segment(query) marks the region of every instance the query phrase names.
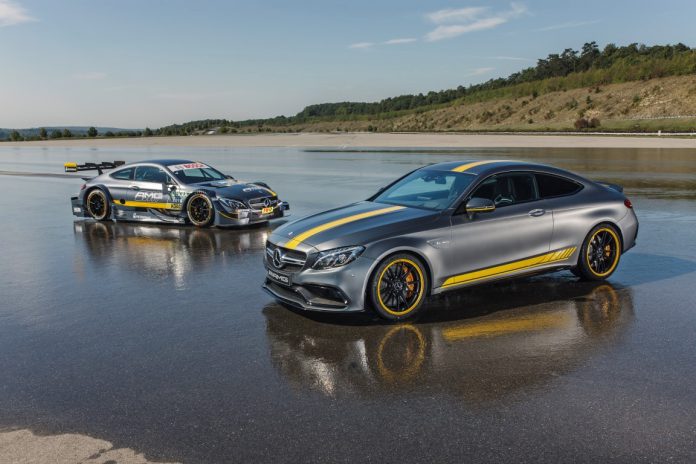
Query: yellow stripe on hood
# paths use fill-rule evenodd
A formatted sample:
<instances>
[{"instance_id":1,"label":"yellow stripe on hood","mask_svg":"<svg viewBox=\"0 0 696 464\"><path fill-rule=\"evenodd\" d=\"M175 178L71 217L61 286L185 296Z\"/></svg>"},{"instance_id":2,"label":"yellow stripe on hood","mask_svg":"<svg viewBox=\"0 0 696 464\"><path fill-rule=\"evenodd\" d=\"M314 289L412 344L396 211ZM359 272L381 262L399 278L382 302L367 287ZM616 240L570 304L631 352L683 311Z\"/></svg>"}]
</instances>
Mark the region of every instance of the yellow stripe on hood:
<instances>
[{"instance_id":1,"label":"yellow stripe on hood","mask_svg":"<svg viewBox=\"0 0 696 464\"><path fill-rule=\"evenodd\" d=\"M332 221L313 228L305 232L300 234L286 243L283 247L290 249L294 249L303 241L321 232L352 222L367 218L392 212L406 208L403 206L393 206L391 207L365 212Z\"/></svg>"}]
</instances>

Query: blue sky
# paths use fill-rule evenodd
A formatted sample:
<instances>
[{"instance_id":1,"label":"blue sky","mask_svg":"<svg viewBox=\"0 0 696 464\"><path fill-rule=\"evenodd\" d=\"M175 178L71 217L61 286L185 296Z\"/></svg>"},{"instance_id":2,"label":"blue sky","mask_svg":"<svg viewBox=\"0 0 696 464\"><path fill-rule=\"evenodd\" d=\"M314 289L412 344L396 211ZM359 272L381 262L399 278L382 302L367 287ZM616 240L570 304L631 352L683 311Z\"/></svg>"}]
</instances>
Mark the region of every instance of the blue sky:
<instances>
[{"instance_id":1,"label":"blue sky","mask_svg":"<svg viewBox=\"0 0 696 464\"><path fill-rule=\"evenodd\" d=\"M568 47L579 49L585 41L658 44L682 42L696 46L696 2L667 0L661 2L592 0L565 2L557 0L498 1L416 0L287 1L71 0L0 0L0 127L25 127L45 125L95 125L125 127L155 127L194 119L213 118L241 119L295 114L308 104L332 101L370 101L399 94L425 92L475 83L509 74L534 63L539 58Z\"/></svg>"}]
</instances>

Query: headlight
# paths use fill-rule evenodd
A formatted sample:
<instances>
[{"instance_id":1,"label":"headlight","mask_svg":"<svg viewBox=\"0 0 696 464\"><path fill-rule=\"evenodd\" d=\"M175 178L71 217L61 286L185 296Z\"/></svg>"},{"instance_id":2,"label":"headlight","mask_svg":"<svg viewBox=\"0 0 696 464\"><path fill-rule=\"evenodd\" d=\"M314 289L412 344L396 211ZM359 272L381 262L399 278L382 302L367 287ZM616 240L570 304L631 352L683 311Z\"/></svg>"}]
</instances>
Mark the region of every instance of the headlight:
<instances>
[{"instance_id":1,"label":"headlight","mask_svg":"<svg viewBox=\"0 0 696 464\"><path fill-rule=\"evenodd\" d=\"M246 205L242 202L234 199L226 198L219 198L220 203L231 209L248 209Z\"/></svg>"},{"instance_id":2,"label":"headlight","mask_svg":"<svg viewBox=\"0 0 696 464\"><path fill-rule=\"evenodd\" d=\"M361 246L351 246L324 251L319 253L315 262L312 267L312 268L317 270L334 268L343 266L355 260L366 249Z\"/></svg>"}]
</instances>

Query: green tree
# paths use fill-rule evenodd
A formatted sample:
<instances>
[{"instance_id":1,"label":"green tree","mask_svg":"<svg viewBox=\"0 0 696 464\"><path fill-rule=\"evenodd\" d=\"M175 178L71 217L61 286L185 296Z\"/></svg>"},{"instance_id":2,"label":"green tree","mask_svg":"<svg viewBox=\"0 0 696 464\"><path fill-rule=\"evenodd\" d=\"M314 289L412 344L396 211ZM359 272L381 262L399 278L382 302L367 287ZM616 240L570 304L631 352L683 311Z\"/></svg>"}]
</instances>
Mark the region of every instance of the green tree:
<instances>
[{"instance_id":1,"label":"green tree","mask_svg":"<svg viewBox=\"0 0 696 464\"><path fill-rule=\"evenodd\" d=\"M94 127L89 127L87 134L90 137L97 137L98 133L97 129Z\"/></svg>"},{"instance_id":2,"label":"green tree","mask_svg":"<svg viewBox=\"0 0 696 464\"><path fill-rule=\"evenodd\" d=\"M40 130L39 135L41 139L46 139L48 136L47 130L46 129L42 127Z\"/></svg>"},{"instance_id":3,"label":"green tree","mask_svg":"<svg viewBox=\"0 0 696 464\"><path fill-rule=\"evenodd\" d=\"M50 138L55 139L61 138L62 137L62 133L58 130L53 130L51 133Z\"/></svg>"},{"instance_id":4,"label":"green tree","mask_svg":"<svg viewBox=\"0 0 696 464\"><path fill-rule=\"evenodd\" d=\"M63 131L62 136L66 138L71 138L73 135L71 131L68 129L66 127Z\"/></svg>"},{"instance_id":5,"label":"green tree","mask_svg":"<svg viewBox=\"0 0 696 464\"><path fill-rule=\"evenodd\" d=\"M149 137L153 136L153 131L148 127L146 127L143 134L144 136Z\"/></svg>"},{"instance_id":6,"label":"green tree","mask_svg":"<svg viewBox=\"0 0 696 464\"><path fill-rule=\"evenodd\" d=\"M111 131L107 131L105 134L106 137L113 137L116 135Z\"/></svg>"},{"instance_id":7,"label":"green tree","mask_svg":"<svg viewBox=\"0 0 696 464\"><path fill-rule=\"evenodd\" d=\"M20 141L24 140L24 139L20 133L16 130L14 130L11 132L10 139L13 141Z\"/></svg>"}]
</instances>

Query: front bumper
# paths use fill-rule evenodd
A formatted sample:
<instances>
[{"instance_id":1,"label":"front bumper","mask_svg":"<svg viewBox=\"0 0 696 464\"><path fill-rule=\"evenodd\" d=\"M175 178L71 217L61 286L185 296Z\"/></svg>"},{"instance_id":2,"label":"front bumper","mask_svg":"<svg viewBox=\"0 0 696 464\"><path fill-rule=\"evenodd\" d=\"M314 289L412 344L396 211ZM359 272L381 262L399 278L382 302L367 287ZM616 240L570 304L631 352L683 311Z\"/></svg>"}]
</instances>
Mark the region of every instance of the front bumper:
<instances>
[{"instance_id":1,"label":"front bumper","mask_svg":"<svg viewBox=\"0 0 696 464\"><path fill-rule=\"evenodd\" d=\"M290 209L289 202L283 201L276 206L271 214L262 214L260 210L247 209L228 211L225 208L218 204L216 208L216 212L215 225L220 226L240 226L264 222L289 215L285 213Z\"/></svg>"},{"instance_id":2,"label":"front bumper","mask_svg":"<svg viewBox=\"0 0 696 464\"><path fill-rule=\"evenodd\" d=\"M296 272L285 272L281 269L275 269L265 255L264 262L267 275L262 288L276 299L286 304L303 310L337 312L357 312L365 310L365 285L374 262L368 258L361 257L346 266L329 270L317 271L306 267ZM269 277L269 271L289 278L289 285L281 285Z\"/></svg>"}]
</instances>

